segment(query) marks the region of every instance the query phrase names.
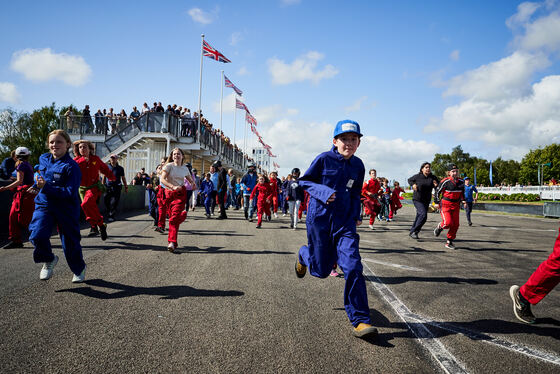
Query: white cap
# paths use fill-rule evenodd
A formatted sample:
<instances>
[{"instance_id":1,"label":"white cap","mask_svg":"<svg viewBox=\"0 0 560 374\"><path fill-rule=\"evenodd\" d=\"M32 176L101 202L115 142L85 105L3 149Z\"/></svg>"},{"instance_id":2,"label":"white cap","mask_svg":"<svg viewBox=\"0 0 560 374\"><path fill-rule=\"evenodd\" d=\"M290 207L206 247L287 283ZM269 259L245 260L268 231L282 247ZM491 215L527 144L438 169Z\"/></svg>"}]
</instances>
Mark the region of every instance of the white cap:
<instances>
[{"instance_id":1,"label":"white cap","mask_svg":"<svg viewBox=\"0 0 560 374\"><path fill-rule=\"evenodd\" d=\"M29 156L30 154L30 152L28 148L26 147L18 147L15 151L16 156Z\"/></svg>"}]
</instances>

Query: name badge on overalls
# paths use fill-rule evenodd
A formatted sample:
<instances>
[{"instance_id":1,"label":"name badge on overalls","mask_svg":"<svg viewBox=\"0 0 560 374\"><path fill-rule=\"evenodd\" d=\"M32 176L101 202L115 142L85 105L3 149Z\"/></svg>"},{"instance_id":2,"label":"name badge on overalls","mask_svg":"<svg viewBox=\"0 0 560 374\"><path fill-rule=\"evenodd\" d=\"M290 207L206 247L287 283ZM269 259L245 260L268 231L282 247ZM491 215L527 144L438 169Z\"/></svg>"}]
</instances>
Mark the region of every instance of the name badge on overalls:
<instances>
[{"instance_id":1,"label":"name badge on overalls","mask_svg":"<svg viewBox=\"0 0 560 374\"><path fill-rule=\"evenodd\" d=\"M59 182L61 178L61 174L59 173L53 173L53 178L54 182Z\"/></svg>"},{"instance_id":2,"label":"name badge on overalls","mask_svg":"<svg viewBox=\"0 0 560 374\"><path fill-rule=\"evenodd\" d=\"M353 179L349 179L349 180L346 186L348 188L352 188L354 181Z\"/></svg>"}]
</instances>

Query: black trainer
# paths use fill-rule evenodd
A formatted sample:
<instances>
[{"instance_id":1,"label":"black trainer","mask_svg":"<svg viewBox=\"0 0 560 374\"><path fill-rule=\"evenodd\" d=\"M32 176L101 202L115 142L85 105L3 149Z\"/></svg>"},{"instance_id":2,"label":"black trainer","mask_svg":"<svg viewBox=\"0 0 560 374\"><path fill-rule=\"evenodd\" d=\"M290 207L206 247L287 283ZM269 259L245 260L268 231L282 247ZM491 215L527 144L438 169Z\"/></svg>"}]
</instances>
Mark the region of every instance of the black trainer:
<instances>
[{"instance_id":1,"label":"black trainer","mask_svg":"<svg viewBox=\"0 0 560 374\"><path fill-rule=\"evenodd\" d=\"M418 233L414 232L412 232L408 235L412 238L418 240L419 238Z\"/></svg>"},{"instance_id":2,"label":"black trainer","mask_svg":"<svg viewBox=\"0 0 560 374\"><path fill-rule=\"evenodd\" d=\"M106 230L107 226L104 222L103 224L99 226L99 230L101 237L101 238L104 242L107 238L107 232Z\"/></svg>"},{"instance_id":3,"label":"black trainer","mask_svg":"<svg viewBox=\"0 0 560 374\"><path fill-rule=\"evenodd\" d=\"M99 235L99 231L97 227L98 226L94 226L90 228L90 231L87 236L89 237L93 237Z\"/></svg>"},{"instance_id":4,"label":"black trainer","mask_svg":"<svg viewBox=\"0 0 560 374\"><path fill-rule=\"evenodd\" d=\"M440 226L439 223L436 228L434 230L434 234L437 238L440 235L443 230Z\"/></svg>"},{"instance_id":5,"label":"black trainer","mask_svg":"<svg viewBox=\"0 0 560 374\"><path fill-rule=\"evenodd\" d=\"M19 248L23 248L23 244L22 242L18 242L10 241L10 242L3 246L2 248L5 249Z\"/></svg>"},{"instance_id":6,"label":"black trainer","mask_svg":"<svg viewBox=\"0 0 560 374\"><path fill-rule=\"evenodd\" d=\"M455 249L455 245L454 247L452 240L448 239L446 242L445 247L449 249Z\"/></svg>"},{"instance_id":7,"label":"black trainer","mask_svg":"<svg viewBox=\"0 0 560 374\"><path fill-rule=\"evenodd\" d=\"M536 322L536 318L533 314L531 310L531 304L521 295L519 291L520 287L516 285L510 286L510 296L513 302L513 308L515 316L521 321L528 324L533 324Z\"/></svg>"}]
</instances>

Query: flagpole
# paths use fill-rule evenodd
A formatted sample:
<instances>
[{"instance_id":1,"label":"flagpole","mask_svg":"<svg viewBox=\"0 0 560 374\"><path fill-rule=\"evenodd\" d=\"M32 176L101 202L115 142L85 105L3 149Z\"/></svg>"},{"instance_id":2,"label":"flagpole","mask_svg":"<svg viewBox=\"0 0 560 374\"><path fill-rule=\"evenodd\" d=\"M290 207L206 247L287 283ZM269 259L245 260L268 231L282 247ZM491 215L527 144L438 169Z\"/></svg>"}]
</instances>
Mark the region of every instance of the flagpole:
<instances>
[{"instance_id":1,"label":"flagpole","mask_svg":"<svg viewBox=\"0 0 560 374\"><path fill-rule=\"evenodd\" d=\"M236 106L236 102L234 102L234 122L233 139L233 144L236 145L236 113L237 109Z\"/></svg>"},{"instance_id":2,"label":"flagpole","mask_svg":"<svg viewBox=\"0 0 560 374\"><path fill-rule=\"evenodd\" d=\"M201 34L201 48L200 69L199 89L198 106L198 138L200 144L201 138L201 98L202 82L203 60L204 34Z\"/></svg>"},{"instance_id":3,"label":"flagpole","mask_svg":"<svg viewBox=\"0 0 560 374\"><path fill-rule=\"evenodd\" d=\"M220 82L221 86L221 90L220 109L220 130L222 130L222 122L223 104L223 96L224 78L224 70L221 70L221 80Z\"/></svg>"}]
</instances>

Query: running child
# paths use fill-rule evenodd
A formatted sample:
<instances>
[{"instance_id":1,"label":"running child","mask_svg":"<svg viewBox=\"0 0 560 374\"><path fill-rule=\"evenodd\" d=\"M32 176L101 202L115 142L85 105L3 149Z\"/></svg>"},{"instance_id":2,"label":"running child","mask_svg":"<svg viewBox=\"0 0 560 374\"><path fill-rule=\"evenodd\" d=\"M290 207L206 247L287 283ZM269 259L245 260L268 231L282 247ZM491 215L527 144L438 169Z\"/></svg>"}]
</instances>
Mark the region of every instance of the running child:
<instances>
[{"instance_id":1,"label":"running child","mask_svg":"<svg viewBox=\"0 0 560 374\"><path fill-rule=\"evenodd\" d=\"M381 190L381 211L379 215L382 219L386 220L386 222L390 222L389 213L390 215L390 206L391 190L389 186L388 187L388 182L387 178L381 178L382 182Z\"/></svg>"},{"instance_id":2,"label":"running child","mask_svg":"<svg viewBox=\"0 0 560 374\"><path fill-rule=\"evenodd\" d=\"M211 217L212 193L214 189L213 181L212 183L211 178L211 174L206 172L205 179L201 182L200 193L204 200L204 205L206 213L206 219L210 219Z\"/></svg>"},{"instance_id":3,"label":"running child","mask_svg":"<svg viewBox=\"0 0 560 374\"><path fill-rule=\"evenodd\" d=\"M269 174L272 202L272 211L274 215L275 218L278 218L277 213L279 205L279 193L280 195L279 186L279 180L277 176L277 173L278 172L274 171Z\"/></svg>"},{"instance_id":4,"label":"running child","mask_svg":"<svg viewBox=\"0 0 560 374\"><path fill-rule=\"evenodd\" d=\"M402 208L402 204L400 201L400 194L405 192L400 186L399 182L395 180L390 200L390 211L389 218L392 220L397 213L398 210Z\"/></svg>"},{"instance_id":5,"label":"running child","mask_svg":"<svg viewBox=\"0 0 560 374\"><path fill-rule=\"evenodd\" d=\"M250 200L252 201L257 193L257 223L256 228L260 228L262 224L262 220L263 214L268 217L270 214L270 208L272 197L272 193L270 183L267 177L262 174L258 174L257 184L253 190L250 196Z\"/></svg>"},{"instance_id":6,"label":"running child","mask_svg":"<svg viewBox=\"0 0 560 374\"><path fill-rule=\"evenodd\" d=\"M109 167L100 158L94 154L94 145L90 141L84 140L79 140L74 142L73 150L75 158L74 158L81 170L82 176L79 192L82 202L81 206L87 221L91 225L89 237L98 235L100 232L102 241L107 240L107 226L104 222L98 208L97 201L105 190L105 186L100 182L100 172L111 181L116 181L116 178Z\"/></svg>"},{"instance_id":7,"label":"running child","mask_svg":"<svg viewBox=\"0 0 560 374\"><path fill-rule=\"evenodd\" d=\"M35 195L27 190L34 184L34 173L32 168L28 161L31 152L25 147L18 147L15 151L15 155L17 159L15 164L16 180L8 185L0 188L0 192L7 190L15 190L12 200L12 204L9 217L9 238L10 242L3 247L4 249L19 248L23 248L23 231L27 230L32 218L35 205L34 199Z\"/></svg>"},{"instance_id":8,"label":"running child","mask_svg":"<svg viewBox=\"0 0 560 374\"><path fill-rule=\"evenodd\" d=\"M162 170L161 183L165 184L166 190L165 190L169 216L168 249L169 252L174 252L178 245L177 241L179 226L187 218L186 205L187 195L184 183L185 178L192 186L194 183L189 170L184 164L184 152L179 148L174 148L168 158L166 164Z\"/></svg>"},{"instance_id":9,"label":"running child","mask_svg":"<svg viewBox=\"0 0 560 374\"><path fill-rule=\"evenodd\" d=\"M156 196L156 200L158 208L158 213L157 226L154 230L164 235L165 231L166 222L168 214L168 202L166 197L165 186L161 180L163 168L167 162L167 158L163 157L161 160L160 164L156 170L158 176L159 184L157 187Z\"/></svg>"},{"instance_id":10,"label":"running child","mask_svg":"<svg viewBox=\"0 0 560 374\"><path fill-rule=\"evenodd\" d=\"M373 229L376 216L380 213L381 206L378 199L378 195L381 187L377 179L376 173L376 169L370 169L369 173L370 179L366 182L363 185L361 193L363 197L364 215L369 215L369 228Z\"/></svg>"},{"instance_id":11,"label":"running child","mask_svg":"<svg viewBox=\"0 0 560 374\"><path fill-rule=\"evenodd\" d=\"M447 239L445 247L449 249L455 249L453 242L459 227L460 207L461 200L466 207L466 203L464 193L464 183L462 179L459 179L459 171L457 166L453 164L448 167L447 177L441 180L438 186L434 191L434 207L437 209L441 207L440 211L442 220L434 230L434 234L437 238L444 229L448 229Z\"/></svg>"},{"instance_id":12,"label":"running child","mask_svg":"<svg viewBox=\"0 0 560 374\"><path fill-rule=\"evenodd\" d=\"M299 185L300 169L295 167L291 172L292 178L288 186L288 194L287 198L289 206L290 222L290 228L297 229L299 207L304 199L304 192L303 188Z\"/></svg>"},{"instance_id":13,"label":"running child","mask_svg":"<svg viewBox=\"0 0 560 374\"><path fill-rule=\"evenodd\" d=\"M360 143L361 134L359 124L349 120L344 120L337 123L334 131L332 149L317 156L298 183L310 194L307 221L307 229L308 245L302 246L299 250L295 265L296 276L300 278L304 277L308 268L311 275L321 278L329 277L335 263L342 269L346 282L344 290L344 304L349 320L354 327L353 331L354 335L361 338L372 337L377 334L377 329L371 325L370 312L367 299L367 290L359 250L359 236L356 229L361 223L361 211L360 198L365 171L362 161L354 155Z\"/></svg>"},{"instance_id":14,"label":"running child","mask_svg":"<svg viewBox=\"0 0 560 374\"><path fill-rule=\"evenodd\" d=\"M35 263L44 263L40 275L40 280L47 280L52 277L54 268L58 261L58 256L53 254L50 239L54 226L57 225L67 263L73 274L72 282L76 283L83 282L85 278L86 265L83 259L82 250L80 243L80 202L79 189L82 176L79 165L70 157L68 151L72 146L71 139L64 130L54 130L47 136L47 145L50 152L39 156L39 176L37 182L30 189L37 193L35 200L35 209L31 223L29 227L31 233L30 240L35 247L33 255Z\"/></svg>"}]
</instances>

